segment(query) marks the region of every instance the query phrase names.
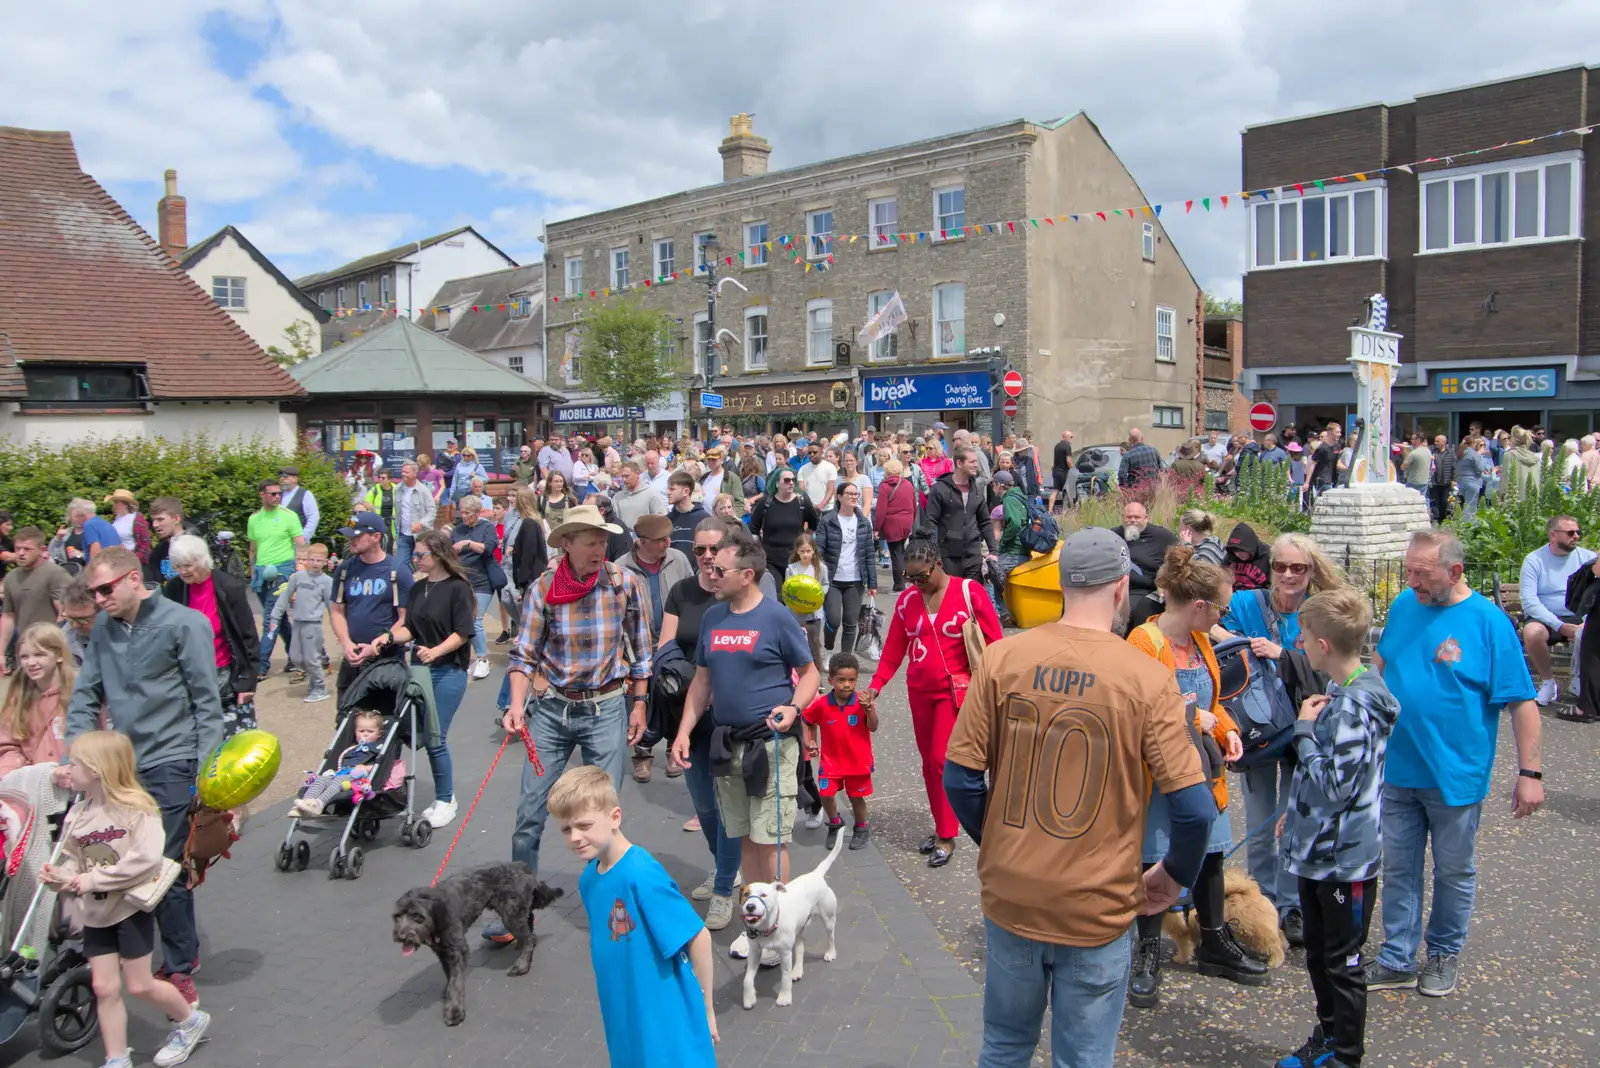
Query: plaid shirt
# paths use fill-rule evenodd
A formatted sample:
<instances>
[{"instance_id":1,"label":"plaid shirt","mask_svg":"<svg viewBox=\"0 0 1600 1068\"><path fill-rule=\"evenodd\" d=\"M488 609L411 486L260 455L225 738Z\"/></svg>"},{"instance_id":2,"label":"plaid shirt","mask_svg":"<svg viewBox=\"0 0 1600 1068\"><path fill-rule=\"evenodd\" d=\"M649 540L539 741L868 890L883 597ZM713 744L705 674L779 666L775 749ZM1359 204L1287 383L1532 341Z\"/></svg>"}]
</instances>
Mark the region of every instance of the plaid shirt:
<instances>
[{"instance_id":1,"label":"plaid shirt","mask_svg":"<svg viewBox=\"0 0 1600 1068\"><path fill-rule=\"evenodd\" d=\"M1119 484L1125 487L1135 487L1145 480L1159 476L1161 469L1160 454L1148 443L1140 442L1130 448L1122 460L1119 475Z\"/></svg>"},{"instance_id":2,"label":"plaid shirt","mask_svg":"<svg viewBox=\"0 0 1600 1068\"><path fill-rule=\"evenodd\" d=\"M510 669L528 675L539 673L553 686L571 690L601 690L625 678L649 679L652 647L643 594L636 579L626 571L606 562L591 593L573 603L553 606L547 602L553 571L533 584L522 604L522 628L510 654Z\"/></svg>"}]
</instances>

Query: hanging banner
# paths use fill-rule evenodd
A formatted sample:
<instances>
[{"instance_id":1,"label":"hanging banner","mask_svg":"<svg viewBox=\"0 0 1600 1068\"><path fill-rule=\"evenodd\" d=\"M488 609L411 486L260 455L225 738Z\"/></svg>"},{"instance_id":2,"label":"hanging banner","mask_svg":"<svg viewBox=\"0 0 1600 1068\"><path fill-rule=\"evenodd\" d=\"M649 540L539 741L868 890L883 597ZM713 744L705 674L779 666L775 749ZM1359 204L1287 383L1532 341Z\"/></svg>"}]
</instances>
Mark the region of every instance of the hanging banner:
<instances>
[{"instance_id":1,"label":"hanging banner","mask_svg":"<svg viewBox=\"0 0 1600 1068\"><path fill-rule=\"evenodd\" d=\"M865 325L860 332L859 338L863 345L870 345L886 335L892 334L907 321L908 316L900 295L896 290L885 304Z\"/></svg>"}]
</instances>

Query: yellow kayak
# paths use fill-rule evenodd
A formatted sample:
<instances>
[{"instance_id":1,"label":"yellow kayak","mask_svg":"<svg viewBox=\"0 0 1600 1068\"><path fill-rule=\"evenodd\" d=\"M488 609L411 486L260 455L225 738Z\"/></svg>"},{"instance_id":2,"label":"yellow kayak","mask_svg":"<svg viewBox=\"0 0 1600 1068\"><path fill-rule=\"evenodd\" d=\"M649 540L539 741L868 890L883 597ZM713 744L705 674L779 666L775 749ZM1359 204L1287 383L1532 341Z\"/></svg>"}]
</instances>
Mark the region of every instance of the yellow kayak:
<instances>
[{"instance_id":1,"label":"yellow kayak","mask_svg":"<svg viewBox=\"0 0 1600 1068\"><path fill-rule=\"evenodd\" d=\"M1018 565L1009 575L1006 590L1006 602L1013 617L1021 628L1030 628L1059 619L1062 612L1062 601L1058 565L1059 545L1046 555L1034 555L1028 562Z\"/></svg>"}]
</instances>

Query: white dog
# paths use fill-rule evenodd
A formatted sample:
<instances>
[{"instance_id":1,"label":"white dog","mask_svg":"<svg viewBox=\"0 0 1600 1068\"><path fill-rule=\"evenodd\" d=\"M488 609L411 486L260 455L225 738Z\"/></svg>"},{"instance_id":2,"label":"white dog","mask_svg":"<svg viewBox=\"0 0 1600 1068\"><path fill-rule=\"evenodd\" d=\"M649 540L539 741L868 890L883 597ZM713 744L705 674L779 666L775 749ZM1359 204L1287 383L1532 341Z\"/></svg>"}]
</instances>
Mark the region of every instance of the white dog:
<instances>
[{"instance_id":1,"label":"white dog","mask_svg":"<svg viewBox=\"0 0 1600 1068\"><path fill-rule=\"evenodd\" d=\"M755 979L766 948L774 949L779 956L780 982L775 1004L788 1007L792 1002L792 984L803 977L804 948L803 932L812 915L820 916L827 931L828 945L822 960L830 962L836 959L835 931L838 899L825 880L827 872L843 848L845 835L840 834L829 854L816 869L787 883L754 883L747 886L742 915L750 943L743 993L743 1007L750 1010L756 1003Z\"/></svg>"}]
</instances>

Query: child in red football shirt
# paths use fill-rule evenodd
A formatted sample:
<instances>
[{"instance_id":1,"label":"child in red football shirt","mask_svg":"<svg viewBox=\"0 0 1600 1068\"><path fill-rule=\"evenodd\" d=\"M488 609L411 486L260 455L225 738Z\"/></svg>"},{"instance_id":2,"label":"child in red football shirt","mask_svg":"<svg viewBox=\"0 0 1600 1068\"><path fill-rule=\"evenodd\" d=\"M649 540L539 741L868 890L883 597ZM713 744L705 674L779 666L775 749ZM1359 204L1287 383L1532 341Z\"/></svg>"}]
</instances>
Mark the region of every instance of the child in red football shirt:
<instances>
[{"instance_id":1,"label":"child in red football shirt","mask_svg":"<svg viewBox=\"0 0 1600 1068\"><path fill-rule=\"evenodd\" d=\"M856 850L865 847L869 840L866 799L872 792L871 775L874 769L871 735L878 728L875 706L862 703L856 693L860 662L849 652L834 654L829 664L829 692L817 697L803 712L807 751L812 759L818 759L820 738L821 773L817 785L829 822L827 846L831 850L844 824L837 810L835 795L842 787L851 803L854 823L849 849Z\"/></svg>"}]
</instances>

